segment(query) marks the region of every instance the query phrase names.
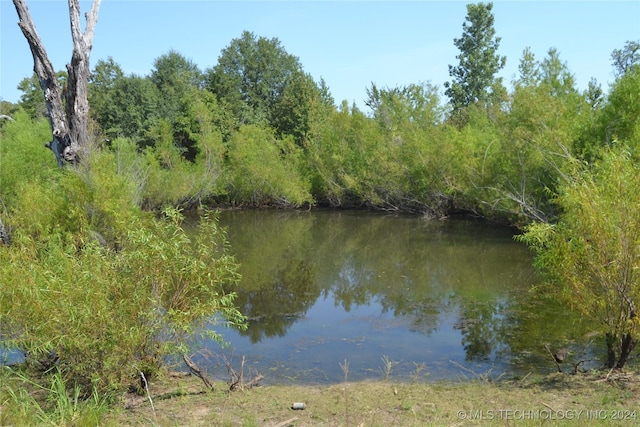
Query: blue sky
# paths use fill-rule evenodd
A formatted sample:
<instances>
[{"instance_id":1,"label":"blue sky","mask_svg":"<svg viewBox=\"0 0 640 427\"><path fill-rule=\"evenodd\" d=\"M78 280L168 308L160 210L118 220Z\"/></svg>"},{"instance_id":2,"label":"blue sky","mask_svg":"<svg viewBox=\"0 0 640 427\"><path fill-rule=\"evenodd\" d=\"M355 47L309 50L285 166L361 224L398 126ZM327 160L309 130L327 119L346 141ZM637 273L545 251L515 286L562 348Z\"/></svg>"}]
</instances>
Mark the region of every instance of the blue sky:
<instances>
[{"instance_id":1,"label":"blue sky","mask_svg":"<svg viewBox=\"0 0 640 427\"><path fill-rule=\"evenodd\" d=\"M110 56L128 73L148 75L155 59L173 49L194 62L203 70L214 66L221 51L244 30L269 38L278 38L287 52L298 57L305 70L317 80L324 78L338 104L345 99L365 110L366 89L373 82L380 86L392 87L427 81L439 86L450 79L448 65L455 65L458 52L452 40L461 36L468 1L182 1L102 0L91 59L92 65ZM593 76L606 88L613 79L610 54L629 40L640 40L640 0L624 1L494 1L495 29L501 39L500 54L507 56L507 65L501 73L507 83L517 74L519 60L525 47L529 46L540 61L551 47L555 47L574 74L581 90ZM0 98L16 103L21 93L15 88L22 79L31 75L33 66L30 50L17 25L17 16L11 0L0 0ZM62 70L70 59L71 49L67 2L60 0L26 0L35 24L56 70ZM90 2L82 1L83 12L90 10Z\"/></svg>"}]
</instances>

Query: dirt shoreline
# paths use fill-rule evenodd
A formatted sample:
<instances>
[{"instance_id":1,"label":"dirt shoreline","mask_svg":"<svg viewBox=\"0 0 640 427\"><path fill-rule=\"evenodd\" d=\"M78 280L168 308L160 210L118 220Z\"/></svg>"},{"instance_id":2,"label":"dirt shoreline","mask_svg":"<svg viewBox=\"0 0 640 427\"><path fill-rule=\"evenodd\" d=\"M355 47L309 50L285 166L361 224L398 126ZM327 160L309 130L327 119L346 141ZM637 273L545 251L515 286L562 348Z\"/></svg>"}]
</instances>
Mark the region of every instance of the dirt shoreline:
<instances>
[{"instance_id":1,"label":"dirt shoreline","mask_svg":"<svg viewBox=\"0 0 640 427\"><path fill-rule=\"evenodd\" d=\"M122 404L109 413L106 420L108 424L127 426L262 426L273 427L296 426L427 426L506 425L640 425L640 377L637 372L624 371L620 372L593 372L573 375L560 373L543 376L529 375L523 378L492 383L485 381L421 383L404 383L391 380L371 382L349 382L328 386L271 385L230 392L225 382L216 383L213 391L206 391L201 381L193 376L181 377L165 376L150 384L150 395L128 395L123 397ZM294 409L295 402L304 404L304 409Z\"/></svg>"}]
</instances>

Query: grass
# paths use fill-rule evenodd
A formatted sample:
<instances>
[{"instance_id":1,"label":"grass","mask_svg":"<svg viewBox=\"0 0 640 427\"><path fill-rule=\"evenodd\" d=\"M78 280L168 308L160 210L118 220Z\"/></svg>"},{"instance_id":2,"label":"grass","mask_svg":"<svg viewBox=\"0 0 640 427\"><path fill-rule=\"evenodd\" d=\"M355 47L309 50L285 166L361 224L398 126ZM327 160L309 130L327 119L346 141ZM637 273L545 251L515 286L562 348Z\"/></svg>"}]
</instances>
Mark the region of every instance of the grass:
<instances>
[{"instance_id":1,"label":"grass","mask_svg":"<svg viewBox=\"0 0 640 427\"><path fill-rule=\"evenodd\" d=\"M34 381L21 371L3 365L0 369L0 426L10 425L23 426L37 425L60 426L98 426L110 408L108 399L95 393L85 398L80 397L80 387L74 387L70 393L67 389L64 379L60 372L56 370L42 377L42 383Z\"/></svg>"},{"instance_id":2,"label":"grass","mask_svg":"<svg viewBox=\"0 0 640 427\"><path fill-rule=\"evenodd\" d=\"M621 373L595 372L573 375L558 373L542 376L529 375L524 378L496 382L480 380L461 382L396 382L391 379L372 382L348 382L348 361L341 365L345 374L343 383L325 386L313 385L272 385L231 392L227 383L215 382L213 391L207 391L198 377L166 374L148 383L148 392L141 395L127 394L117 397L109 408L97 398L79 402L63 393L52 383L48 390L55 398L46 399L43 394L10 396L0 390L0 425L99 426L262 426L270 427L300 426L457 426L478 425L499 426L510 425L527 426L550 425L637 425L640 417L640 374L628 371ZM303 402L306 409L296 410L291 407L294 402ZM13 389L22 390L15 382Z\"/></svg>"},{"instance_id":3,"label":"grass","mask_svg":"<svg viewBox=\"0 0 640 427\"><path fill-rule=\"evenodd\" d=\"M484 381L420 383L404 383L388 380L373 382L347 382L335 385L325 386L303 386L281 385L259 387L232 393L226 392L226 384L219 382L214 392L204 392L204 387L194 378L171 379L167 377L150 386L154 397L154 412L145 396L130 399L118 409L111 412L104 420L114 425L137 426L159 425L164 426L348 426L393 426L532 425L620 425L621 421L614 418L627 418L626 425L637 425L640 415L640 376L627 372L623 374L592 373L575 375L553 374L542 377L528 376L524 379L503 381L495 383ZM305 410L292 410L292 402L304 402Z\"/></svg>"}]
</instances>

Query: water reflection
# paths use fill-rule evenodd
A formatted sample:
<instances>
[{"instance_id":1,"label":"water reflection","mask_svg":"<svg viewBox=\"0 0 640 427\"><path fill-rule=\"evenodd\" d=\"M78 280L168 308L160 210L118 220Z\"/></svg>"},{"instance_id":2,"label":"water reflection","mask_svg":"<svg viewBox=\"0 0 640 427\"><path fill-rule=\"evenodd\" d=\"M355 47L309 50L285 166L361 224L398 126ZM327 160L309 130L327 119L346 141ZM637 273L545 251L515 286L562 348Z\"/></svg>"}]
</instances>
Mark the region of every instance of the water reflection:
<instances>
[{"instance_id":1,"label":"water reflection","mask_svg":"<svg viewBox=\"0 0 640 427\"><path fill-rule=\"evenodd\" d=\"M550 304L535 301L527 292L536 279L531 267L531 255L525 247L514 242L510 230L464 221L433 222L410 216L393 216L356 212L308 212L244 211L222 213L221 222L227 229L232 248L241 265L242 281L237 302L250 321L247 331L222 330L236 354L243 354L272 381L338 381L343 377L338 364L348 358L354 379L377 377L382 355L397 362L395 376L410 375L418 365L425 366L430 378L460 376L460 366L479 372L496 368L514 373L554 367L544 357L542 343L578 342L582 333L570 314L560 310L549 317ZM556 328L549 318L576 326Z\"/></svg>"},{"instance_id":2,"label":"water reflection","mask_svg":"<svg viewBox=\"0 0 640 427\"><path fill-rule=\"evenodd\" d=\"M249 321L249 327L242 334L250 337L252 343L257 343L264 337L284 336L291 325L297 320L302 318L320 294L320 290L316 282L315 268L304 260L283 260L283 266L273 272L273 276L256 277L250 290L242 288L238 291L237 305Z\"/></svg>"}]
</instances>

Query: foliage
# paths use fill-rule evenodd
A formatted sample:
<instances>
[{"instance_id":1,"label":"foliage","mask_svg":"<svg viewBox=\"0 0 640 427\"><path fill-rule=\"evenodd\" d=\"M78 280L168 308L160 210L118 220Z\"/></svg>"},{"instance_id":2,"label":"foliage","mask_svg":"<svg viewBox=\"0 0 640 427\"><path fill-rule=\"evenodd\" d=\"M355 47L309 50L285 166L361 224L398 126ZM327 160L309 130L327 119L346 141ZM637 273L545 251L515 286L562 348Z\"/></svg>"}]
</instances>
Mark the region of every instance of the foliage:
<instances>
[{"instance_id":1,"label":"foliage","mask_svg":"<svg viewBox=\"0 0 640 427\"><path fill-rule=\"evenodd\" d=\"M384 129L393 133L403 130L407 126L418 128L433 126L441 123L445 113L440 105L439 88L430 84L412 84L404 87L388 88L379 89L374 83L367 90L368 99L365 104L372 109L374 119L379 122Z\"/></svg>"},{"instance_id":2,"label":"foliage","mask_svg":"<svg viewBox=\"0 0 640 427\"><path fill-rule=\"evenodd\" d=\"M47 111L45 103L44 95L39 86L39 81L37 76L34 72L31 78L24 78L16 88L22 92L20 99L20 103L23 109L29 113L32 118L36 118L40 117L45 118L47 114Z\"/></svg>"},{"instance_id":3,"label":"foliage","mask_svg":"<svg viewBox=\"0 0 640 427\"><path fill-rule=\"evenodd\" d=\"M314 137L308 143L306 147L307 160L309 165L314 194L321 203L333 206L351 206L355 204L364 202L366 180L365 176L376 173L370 166L369 162L378 160L370 150L377 147L384 149L382 145L378 144L382 135L378 127L354 106L350 108L344 101L339 111L329 116L323 126L316 130Z\"/></svg>"},{"instance_id":4,"label":"foliage","mask_svg":"<svg viewBox=\"0 0 640 427\"><path fill-rule=\"evenodd\" d=\"M608 145L613 144L617 141L638 141L640 137L640 66L636 66L630 70L617 80L611 88L607 103L603 108L599 123L601 141ZM635 149L639 148L634 146Z\"/></svg>"},{"instance_id":5,"label":"foliage","mask_svg":"<svg viewBox=\"0 0 640 427\"><path fill-rule=\"evenodd\" d=\"M284 207L298 207L312 203L309 185L301 170L302 166L301 149L294 144L292 138L277 139L270 129L256 125L243 125L232 137L229 143L229 196L234 204L246 203L252 206L274 205Z\"/></svg>"},{"instance_id":6,"label":"foliage","mask_svg":"<svg viewBox=\"0 0 640 427\"><path fill-rule=\"evenodd\" d=\"M239 38L234 39L220 54L217 64L206 72L206 86L229 108L240 124L268 125L274 129L278 137L293 136L297 144L302 146L317 112L331 101L323 84L317 85L309 74L304 72L298 58L286 52L278 39L259 37L245 30Z\"/></svg>"},{"instance_id":7,"label":"foliage","mask_svg":"<svg viewBox=\"0 0 640 427\"><path fill-rule=\"evenodd\" d=\"M246 124L267 124L272 116L271 111L293 75L301 70L301 65L296 57L287 53L277 39L257 38L252 32L244 31L239 38L233 40L221 53L216 66L207 71L207 87L220 98L226 100L241 123Z\"/></svg>"},{"instance_id":8,"label":"foliage","mask_svg":"<svg viewBox=\"0 0 640 427\"><path fill-rule=\"evenodd\" d=\"M314 81L311 76L301 71L296 71L291 75L271 111L270 123L277 133L279 137L292 136L298 145L303 146L305 141L308 137L311 130L313 120L321 111L327 107L327 103L323 96L322 90Z\"/></svg>"},{"instance_id":9,"label":"foliage","mask_svg":"<svg viewBox=\"0 0 640 427\"><path fill-rule=\"evenodd\" d=\"M0 413L0 425L42 425L63 426L67 425L80 426L89 426L103 425L103 420L109 408L109 399L95 392L87 397L82 395L82 391L79 386L74 387L71 393L67 390L64 378L59 370L55 369L46 376L43 381L37 382L29 378L28 374L17 369L4 366L0 375L0 399L3 403Z\"/></svg>"},{"instance_id":10,"label":"foliage","mask_svg":"<svg viewBox=\"0 0 640 427\"><path fill-rule=\"evenodd\" d=\"M147 133L159 115L157 108L161 98L157 89L149 79L134 75L126 76L118 64L114 62L111 57L105 61L101 60L96 63L89 88L90 113L92 118L100 127L105 136L110 139L123 138L129 138L141 145L154 142L148 141Z\"/></svg>"},{"instance_id":11,"label":"foliage","mask_svg":"<svg viewBox=\"0 0 640 427\"><path fill-rule=\"evenodd\" d=\"M621 76L632 70L632 68L640 66L640 41L627 41L622 49L616 49L611 53L611 58L616 76L620 77Z\"/></svg>"},{"instance_id":12,"label":"foliage","mask_svg":"<svg viewBox=\"0 0 640 427\"><path fill-rule=\"evenodd\" d=\"M592 170L582 170L561 186L557 201L563 211L557 224L541 223L531 224L521 239L536 249L536 265L545 276L548 286L545 291L556 295L584 315L591 318L600 324L600 332L606 336L608 356L605 366L623 368L638 339L638 319L637 306L640 302L640 216L637 207L640 202L640 170L637 159L624 149L616 149L605 152L603 158Z\"/></svg>"},{"instance_id":13,"label":"foliage","mask_svg":"<svg viewBox=\"0 0 640 427\"><path fill-rule=\"evenodd\" d=\"M560 59L559 52L554 47L548 50L548 54L538 65L539 70L538 74L540 77L540 84L545 87L548 92L551 96L562 97L566 97L577 93L575 86L575 79L573 75L569 70L567 64Z\"/></svg>"},{"instance_id":14,"label":"foliage","mask_svg":"<svg viewBox=\"0 0 640 427\"><path fill-rule=\"evenodd\" d=\"M0 208L11 206L20 191L20 186L31 183L35 184L45 179L52 169L56 167L55 162L44 147L45 142L51 138L50 126L47 120L42 117L33 121L25 110L21 110L14 113L12 121L6 121L0 130L0 204Z\"/></svg>"},{"instance_id":15,"label":"foliage","mask_svg":"<svg viewBox=\"0 0 640 427\"><path fill-rule=\"evenodd\" d=\"M143 197L143 205L148 208L162 208L166 206L180 206L189 207L198 206L208 199L224 194L223 165L224 148L220 134L214 131L203 131L194 135L197 143L198 154L194 162L190 162L185 159L182 151L174 142L171 124L165 120L159 120L151 130L151 134L156 142L154 149L148 148L144 153L140 162L145 174ZM137 153L133 155L140 157Z\"/></svg>"},{"instance_id":16,"label":"foliage","mask_svg":"<svg viewBox=\"0 0 640 427\"><path fill-rule=\"evenodd\" d=\"M141 212L133 201L138 188L126 176L115 174L113 158L96 152L90 159L90 168L81 171L59 170L44 184L23 186L7 221L14 230L12 244L0 250L0 322L5 346L22 350L29 364L46 369L56 365L70 386L78 385L86 393L94 389L120 389L134 382L141 372L152 376L168 354L185 351L190 340L204 334L221 339L208 325L226 321L241 325L243 318L233 304L234 294L225 292L222 287L232 287L238 280L237 265L229 254L224 234L217 226L215 216L208 214L203 217L196 234L188 233L177 210L167 210L162 218L154 218Z\"/></svg>"},{"instance_id":17,"label":"foliage","mask_svg":"<svg viewBox=\"0 0 640 427\"><path fill-rule=\"evenodd\" d=\"M195 64L174 50L170 50L168 53L161 56L154 61L154 68L150 75L150 79L156 87L162 99L162 103L159 104L159 116L170 121L174 121L177 115L178 110L184 96L192 90L201 88L203 84L203 80L202 73Z\"/></svg>"},{"instance_id":18,"label":"foliage","mask_svg":"<svg viewBox=\"0 0 640 427\"><path fill-rule=\"evenodd\" d=\"M495 36L494 19L492 12L493 4L489 3L467 4L467 12L466 21L463 25L463 33L461 37L453 40L460 53L457 57L460 63L456 66L449 65L449 73L453 80L445 83L446 89L445 93L450 99L454 112L475 103L479 103L484 106L488 106L495 102L494 96L499 93L500 80L496 78L497 72L505 66L506 58L497 54L501 38Z\"/></svg>"}]
</instances>

